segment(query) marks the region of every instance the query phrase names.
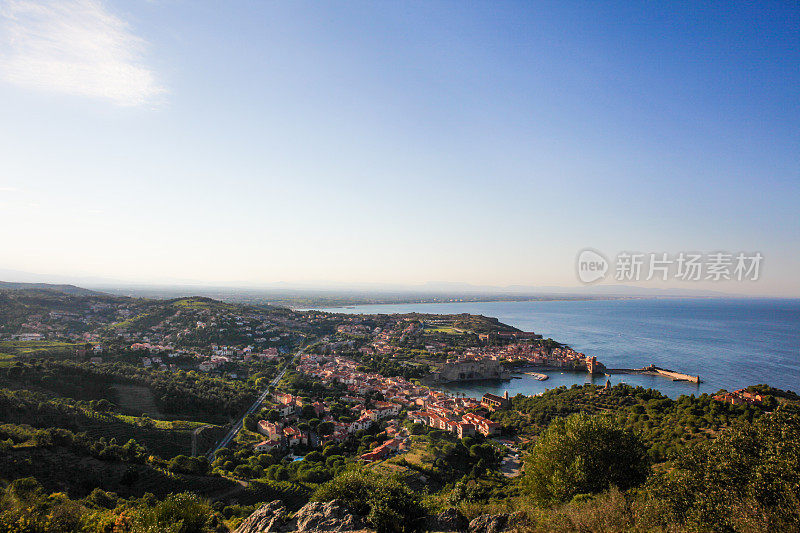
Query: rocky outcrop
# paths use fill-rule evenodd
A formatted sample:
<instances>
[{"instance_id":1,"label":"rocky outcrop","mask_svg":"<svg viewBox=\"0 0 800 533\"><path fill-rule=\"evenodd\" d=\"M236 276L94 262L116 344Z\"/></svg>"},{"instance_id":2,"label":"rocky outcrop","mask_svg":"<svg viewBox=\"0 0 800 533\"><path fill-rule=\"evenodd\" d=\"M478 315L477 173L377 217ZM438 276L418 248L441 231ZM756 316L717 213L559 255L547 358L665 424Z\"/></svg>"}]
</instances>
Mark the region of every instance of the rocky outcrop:
<instances>
[{"instance_id":1,"label":"rocky outcrop","mask_svg":"<svg viewBox=\"0 0 800 533\"><path fill-rule=\"evenodd\" d=\"M280 500L276 500L262 505L240 524L234 533L261 533L282 531L281 527L288 513L285 507Z\"/></svg>"},{"instance_id":2,"label":"rocky outcrop","mask_svg":"<svg viewBox=\"0 0 800 533\"><path fill-rule=\"evenodd\" d=\"M362 518L352 514L337 500L324 503L311 502L299 510L295 515L295 531L303 532L320 531L332 532L355 531L364 527Z\"/></svg>"},{"instance_id":3,"label":"rocky outcrop","mask_svg":"<svg viewBox=\"0 0 800 533\"><path fill-rule=\"evenodd\" d=\"M252 514L236 529L234 533L277 533L300 532L337 532L356 531L364 529L364 523L362 518L349 512L343 504L336 500L324 503L318 502L310 502L291 516L281 501L275 500L260 507Z\"/></svg>"},{"instance_id":4,"label":"rocky outcrop","mask_svg":"<svg viewBox=\"0 0 800 533\"><path fill-rule=\"evenodd\" d=\"M523 525L524 517L523 513L517 512L518 513L506 514L504 513L492 515L482 515L475 518L469 523L468 529L468 533L500 533L517 529Z\"/></svg>"},{"instance_id":5,"label":"rocky outcrop","mask_svg":"<svg viewBox=\"0 0 800 533\"><path fill-rule=\"evenodd\" d=\"M328 532L365 532L369 530L363 518L350 512L341 501L335 500L328 502L310 502L292 515L278 499L260 507L254 512L236 529L234 533L305 533ZM429 516L426 521L425 530L435 532L482 533L506 533L517 529L524 525L522 513L481 515L469 522L457 508L450 508L434 516Z\"/></svg>"},{"instance_id":6,"label":"rocky outcrop","mask_svg":"<svg viewBox=\"0 0 800 533\"><path fill-rule=\"evenodd\" d=\"M469 522L457 508L449 508L436 515L427 517L426 526L427 531L438 532L463 532L467 530Z\"/></svg>"}]
</instances>

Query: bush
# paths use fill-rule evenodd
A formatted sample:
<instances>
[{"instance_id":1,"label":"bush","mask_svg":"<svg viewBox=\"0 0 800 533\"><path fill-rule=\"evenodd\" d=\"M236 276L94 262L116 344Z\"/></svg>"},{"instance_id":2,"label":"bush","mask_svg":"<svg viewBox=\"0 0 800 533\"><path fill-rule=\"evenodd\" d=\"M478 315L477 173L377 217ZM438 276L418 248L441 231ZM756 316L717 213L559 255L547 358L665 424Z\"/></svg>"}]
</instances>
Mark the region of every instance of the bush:
<instances>
[{"instance_id":1,"label":"bush","mask_svg":"<svg viewBox=\"0 0 800 533\"><path fill-rule=\"evenodd\" d=\"M784 409L760 418L754 423L745 423L738 427L726 430L713 442L686 450L676 458L672 468L652 479L648 486L649 500L662 502L667 509L662 514L667 522L688 524L693 529L705 530L755 532L787 531L795 529L800 520L800 413L788 412Z\"/></svg>"},{"instance_id":2,"label":"bush","mask_svg":"<svg viewBox=\"0 0 800 533\"><path fill-rule=\"evenodd\" d=\"M351 470L322 485L311 498L316 501L328 501L339 498L354 513L365 516L378 533L394 532L403 533L419 530L424 512L417 496L403 483L393 477L384 476L361 470Z\"/></svg>"},{"instance_id":3,"label":"bush","mask_svg":"<svg viewBox=\"0 0 800 533\"><path fill-rule=\"evenodd\" d=\"M80 528L81 516L84 510L78 503L71 500L63 493L55 493L49 496L45 495L41 486L37 480L31 477L18 479L10 483L0 498L0 531L17 531L35 533L56 533L76 531Z\"/></svg>"},{"instance_id":4,"label":"bush","mask_svg":"<svg viewBox=\"0 0 800 533\"><path fill-rule=\"evenodd\" d=\"M180 493L169 496L151 507L139 507L133 514L133 532L145 532L154 531L176 533L201 533L208 530L212 524L214 512L209 503L193 493Z\"/></svg>"},{"instance_id":5,"label":"bush","mask_svg":"<svg viewBox=\"0 0 800 533\"><path fill-rule=\"evenodd\" d=\"M203 475L207 473L209 467L207 459L203 456L195 457L191 457L183 455L178 455L169 461L168 465L168 469L175 472L198 475Z\"/></svg>"},{"instance_id":6,"label":"bush","mask_svg":"<svg viewBox=\"0 0 800 533\"><path fill-rule=\"evenodd\" d=\"M554 420L540 437L525 464L525 483L532 497L542 503L571 500L577 494L598 493L612 486L624 490L642 483L646 479L649 469L646 449L637 435L617 425L610 418L580 413Z\"/></svg>"}]
</instances>

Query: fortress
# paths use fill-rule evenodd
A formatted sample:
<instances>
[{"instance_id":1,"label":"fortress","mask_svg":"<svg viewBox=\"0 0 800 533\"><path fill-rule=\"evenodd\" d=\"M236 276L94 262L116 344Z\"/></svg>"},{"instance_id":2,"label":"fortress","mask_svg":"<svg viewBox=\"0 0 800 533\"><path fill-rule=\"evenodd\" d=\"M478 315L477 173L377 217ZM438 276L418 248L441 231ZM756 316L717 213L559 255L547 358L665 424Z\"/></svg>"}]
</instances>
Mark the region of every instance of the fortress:
<instances>
[{"instance_id":1,"label":"fortress","mask_svg":"<svg viewBox=\"0 0 800 533\"><path fill-rule=\"evenodd\" d=\"M447 363L443 364L436 370L431 373L428 379L434 383L438 383L458 381L480 380L493 379L510 379L511 374L502 368L498 360L484 359L482 360L470 360Z\"/></svg>"}]
</instances>

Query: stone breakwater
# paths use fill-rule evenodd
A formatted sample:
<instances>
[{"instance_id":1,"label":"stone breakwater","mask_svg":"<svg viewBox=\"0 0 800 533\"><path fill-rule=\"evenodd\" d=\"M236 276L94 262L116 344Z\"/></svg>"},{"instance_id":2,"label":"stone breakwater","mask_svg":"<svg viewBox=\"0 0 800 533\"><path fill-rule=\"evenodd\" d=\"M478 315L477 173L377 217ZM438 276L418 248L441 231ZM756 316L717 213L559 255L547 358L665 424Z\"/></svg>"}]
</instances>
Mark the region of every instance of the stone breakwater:
<instances>
[{"instance_id":1,"label":"stone breakwater","mask_svg":"<svg viewBox=\"0 0 800 533\"><path fill-rule=\"evenodd\" d=\"M631 374L654 375L658 375L671 378L674 381L685 381L695 383L701 383L700 375L691 375L671 370L661 368L651 364L649 366L639 369L609 369L606 371L610 374Z\"/></svg>"}]
</instances>

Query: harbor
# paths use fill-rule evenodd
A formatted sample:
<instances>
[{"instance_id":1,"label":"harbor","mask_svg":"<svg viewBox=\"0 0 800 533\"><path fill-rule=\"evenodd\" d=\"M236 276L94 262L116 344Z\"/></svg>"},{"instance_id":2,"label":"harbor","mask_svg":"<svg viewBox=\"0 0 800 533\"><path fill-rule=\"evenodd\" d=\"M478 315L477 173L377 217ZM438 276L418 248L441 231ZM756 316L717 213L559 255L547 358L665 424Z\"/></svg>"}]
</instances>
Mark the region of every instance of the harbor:
<instances>
[{"instance_id":1,"label":"harbor","mask_svg":"<svg viewBox=\"0 0 800 533\"><path fill-rule=\"evenodd\" d=\"M540 369L535 373L547 376L547 380L541 380L530 374L531 370L521 371L516 369L511 380L489 380L466 382L454 382L436 385L436 387L453 393L464 394L469 397L481 398L486 392L502 396L507 390L512 397L518 394L531 395L538 395L549 389L591 384L603 387L608 379L612 386L619 384L655 389L669 397L674 399L682 395L713 393L719 390L708 384L686 381L674 381L656 373L638 373L590 374L585 371L554 369Z\"/></svg>"}]
</instances>

